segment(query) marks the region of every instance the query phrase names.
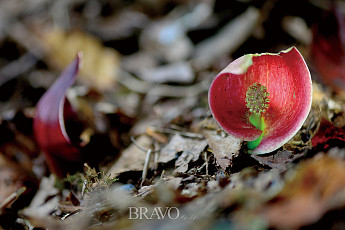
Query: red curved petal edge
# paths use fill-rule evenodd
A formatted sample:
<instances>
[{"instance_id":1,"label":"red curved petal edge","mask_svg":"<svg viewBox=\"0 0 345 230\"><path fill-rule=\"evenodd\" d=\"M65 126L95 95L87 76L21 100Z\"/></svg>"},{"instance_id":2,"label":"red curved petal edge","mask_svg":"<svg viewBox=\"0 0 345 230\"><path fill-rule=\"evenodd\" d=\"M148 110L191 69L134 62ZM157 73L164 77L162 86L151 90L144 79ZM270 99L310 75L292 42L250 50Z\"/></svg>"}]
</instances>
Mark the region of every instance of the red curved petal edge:
<instances>
[{"instance_id":1,"label":"red curved petal edge","mask_svg":"<svg viewBox=\"0 0 345 230\"><path fill-rule=\"evenodd\" d=\"M333 6L331 10L325 13L319 23L313 25L313 40L311 46L311 59L323 82L331 87L337 92L345 90L345 16L341 14L337 7Z\"/></svg>"},{"instance_id":2,"label":"red curved petal edge","mask_svg":"<svg viewBox=\"0 0 345 230\"><path fill-rule=\"evenodd\" d=\"M71 141L66 132L64 120L69 116L76 116L65 96L66 91L75 81L79 69L80 55L78 55L72 63L68 66L54 83L41 98L37 104L33 127L36 141L45 154L48 165L52 172L59 176L64 176L68 170L68 166L76 162L81 161L81 157L79 149L72 144Z\"/></svg>"},{"instance_id":3,"label":"red curved petal edge","mask_svg":"<svg viewBox=\"0 0 345 230\"><path fill-rule=\"evenodd\" d=\"M253 154L262 154L274 151L280 147L293 137L301 127L306 119L311 107L312 95L312 86L311 77L307 66L303 58L297 49L294 47L276 54L251 54L243 56L231 63L215 78L211 84L209 91L209 102L210 108L214 117L223 129L229 134L246 141L251 141L257 139L262 132L255 128L249 121L249 111L246 106L245 98L248 87L255 83L259 83L267 87L267 91L270 93L269 100L270 98L269 107L263 115L266 125L265 134L259 146L253 150Z\"/></svg>"}]
</instances>

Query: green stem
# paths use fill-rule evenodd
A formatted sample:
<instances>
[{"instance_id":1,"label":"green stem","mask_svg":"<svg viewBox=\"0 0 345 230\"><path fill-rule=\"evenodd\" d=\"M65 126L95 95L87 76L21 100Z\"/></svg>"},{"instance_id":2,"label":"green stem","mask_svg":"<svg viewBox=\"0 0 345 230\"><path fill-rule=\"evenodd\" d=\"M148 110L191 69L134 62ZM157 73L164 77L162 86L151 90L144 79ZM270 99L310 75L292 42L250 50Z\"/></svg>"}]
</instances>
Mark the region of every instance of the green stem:
<instances>
[{"instance_id":1,"label":"green stem","mask_svg":"<svg viewBox=\"0 0 345 230\"><path fill-rule=\"evenodd\" d=\"M262 131L261 135L255 140L251 141L248 141L247 144L248 149L251 150L255 149L261 142L263 138L264 134L265 125L263 117L260 115L254 113L249 117L249 121L258 129Z\"/></svg>"}]
</instances>

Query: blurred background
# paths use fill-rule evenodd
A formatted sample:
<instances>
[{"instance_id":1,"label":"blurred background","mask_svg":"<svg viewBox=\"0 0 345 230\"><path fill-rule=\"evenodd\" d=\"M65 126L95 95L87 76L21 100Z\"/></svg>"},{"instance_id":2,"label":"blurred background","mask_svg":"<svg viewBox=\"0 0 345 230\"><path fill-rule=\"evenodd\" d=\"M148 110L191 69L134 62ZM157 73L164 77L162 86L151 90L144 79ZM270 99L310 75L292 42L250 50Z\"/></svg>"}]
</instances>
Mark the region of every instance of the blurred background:
<instances>
[{"instance_id":1,"label":"blurred background","mask_svg":"<svg viewBox=\"0 0 345 230\"><path fill-rule=\"evenodd\" d=\"M205 0L201 1L185 0L158 1L144 0L109 1L93 0L89 1L75 0L50 1L46 0L0 1L0 13L1 17L0 28L0 91L1 111L33 106L56 77L56 73L66 66L75 56L78 50L84 53L84 64L79 82L100 91L117 91L118 87L144 94L148 93L155 84L170 83L177 85L191 85L211 78L232 60L248 53L276 52L296 45L308 62L310 55L310 47L312 40L312 27L323 19L322 15L331 8L331 1L305 0L301 1L255 0ZM339 1L336 8L339 12L344 11L344 3ZM134 113L136 103L133 98L129 104L135 107L125 109ZM174 97L178 95L167 95Z\"/></svg>"}]
</instances>

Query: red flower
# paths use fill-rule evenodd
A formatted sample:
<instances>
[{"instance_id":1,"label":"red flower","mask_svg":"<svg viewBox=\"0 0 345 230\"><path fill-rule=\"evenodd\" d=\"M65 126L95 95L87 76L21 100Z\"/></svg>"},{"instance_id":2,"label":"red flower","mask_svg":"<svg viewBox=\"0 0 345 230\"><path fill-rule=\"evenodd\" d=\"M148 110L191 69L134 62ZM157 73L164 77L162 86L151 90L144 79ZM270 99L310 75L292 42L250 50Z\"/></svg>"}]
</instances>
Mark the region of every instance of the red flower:
<instances>
[{"instance_id":1,"label":"red flower","mask_svg":"<svg viewBox=\"0 0 345 230\"><path fill-rule=\"evenodd\" d=\"M259 154L263 154L276 150L293 137L303 124L310 110L312 98L312 88L311 77L307 66L303 58L296 48L293 47L277 54L248 54L237 59L228 65L213 81L209 90L209 105L214 117L223 129L229 134L248 142L248 147L252 153Z\"/></svg>"},{"instance_id":2,"label":"red flower","mask_svg":"<svg viewBox=\"0 0 345 230\"><path fill-rule=\"evenodd\" d=\"M65 129L65 119L72 119L76 117L75 113L69 103L65 96L66 90L74 83L79 69L80 55L78 55L76 59L71 63L38 102L36 109L33 126L35 138L39 146L45 154L48 165L52 172L59 176L63 176L68 172L75 171L82 164L80 151L77 146L73 145Z\"/></svg>"}]
</instances>

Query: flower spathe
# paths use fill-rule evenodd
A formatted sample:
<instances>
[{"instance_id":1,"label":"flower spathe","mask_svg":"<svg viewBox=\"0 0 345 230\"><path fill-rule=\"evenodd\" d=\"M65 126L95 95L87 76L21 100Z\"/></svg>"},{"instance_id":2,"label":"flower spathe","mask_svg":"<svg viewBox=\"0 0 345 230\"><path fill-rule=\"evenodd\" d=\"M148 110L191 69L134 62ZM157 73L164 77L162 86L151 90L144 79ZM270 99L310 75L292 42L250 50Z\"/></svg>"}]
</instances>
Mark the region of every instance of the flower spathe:
<instances>
[{"instance_id":1,"label":"flower spathe","mask_svg":"<svg viewBox=\"0 0 345 230\"><path fill-rule=\"evenodd\" d=\"M79 53L75 59L71 63L41 98L36 107L33 125L34 134L37 144L43 151L46 157L46 160L51 171L61 177L72 170L80 168L77 166L82 165L80 150L72 142L65 128L65 120L76 116L75 112L66 98L65 94L68 88L75 82L80 64L81 54Z\"/></svg>"},{"instance_id":2,"label":"flower spathe","mask_svg":"<svg viewBox=\"0 0 345 230\"><path fill-rule=\"evenodd\" d=\"M231 63L215 78L211 84L209 91L209 102L210 108L214 117L222 128L229 134L233 136L249 142L260 139L259 143L250 152L254 154L262 154L271 152L279 148L294 136L301 127L306 119L311 107L312 95L312 85L310 73L306 64L302 56L296 48L292 47L277 54L263 53L265 54L250 54L242 56ZM255 110L256 107L251 108L249 102L255 104L255 100L248 99L248 95L252 95L248 91L254 86L265 90L260 93L265 97L252 97L257 99L257 108L263 109Z\"/></svg>"}]
</instances>

